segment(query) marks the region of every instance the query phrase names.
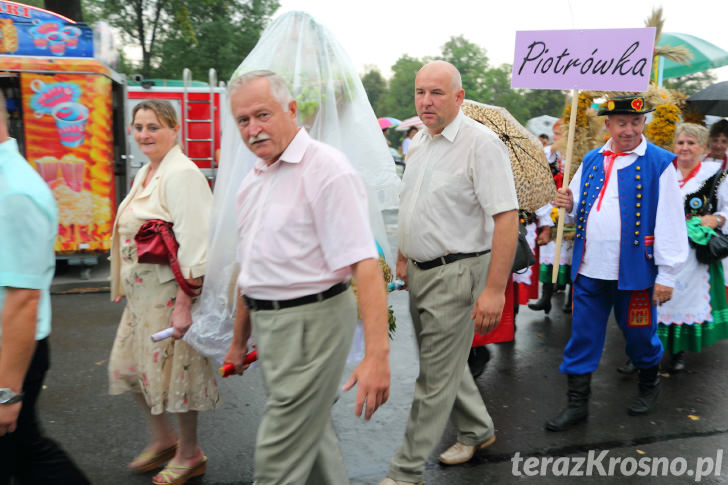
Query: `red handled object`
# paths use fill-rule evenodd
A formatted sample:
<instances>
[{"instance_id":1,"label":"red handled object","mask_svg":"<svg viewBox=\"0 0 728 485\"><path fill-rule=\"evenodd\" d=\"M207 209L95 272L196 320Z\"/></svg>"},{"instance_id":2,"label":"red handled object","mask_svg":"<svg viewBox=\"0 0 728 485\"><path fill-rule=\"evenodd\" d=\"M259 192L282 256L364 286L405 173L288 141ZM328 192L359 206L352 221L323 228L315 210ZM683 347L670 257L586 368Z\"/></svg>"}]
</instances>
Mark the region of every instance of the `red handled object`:
<instances>
[{"instance_id":1,"label":"red handled object","mask_svg":"<svg viewBox=\"0 0 728 485\"><path fill-rule=\"evenodd\" d=\"M226 364L218 369L218 373L221 377L226 378L235 373L235 367L231 364ZM243 364L248 365L252 363L257 360L257 350L254 350L246 355Z\"/></svg>"}]
</instances>

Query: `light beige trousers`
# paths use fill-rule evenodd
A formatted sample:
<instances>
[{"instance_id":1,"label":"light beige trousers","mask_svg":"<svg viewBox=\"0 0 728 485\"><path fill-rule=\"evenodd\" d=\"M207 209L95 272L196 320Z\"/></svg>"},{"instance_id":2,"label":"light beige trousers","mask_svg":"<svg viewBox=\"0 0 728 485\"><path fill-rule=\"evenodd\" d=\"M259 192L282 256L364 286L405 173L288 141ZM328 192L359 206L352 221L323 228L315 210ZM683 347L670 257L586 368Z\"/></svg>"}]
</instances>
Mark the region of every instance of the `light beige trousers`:
<instances>
[{"instance_id":1,"label":"light beige trousers","mask_svg":"<svg viewBox=\"0 0 728 485\"><path fill-rule=\"evenodd\" d=\"M425 463L439 441L449 418L457 432L457 441L467 445L477 445L489 439L494 433L493 423L467 365L467 361L474 334L472 311L475 301L484 288L490 260L490 253L478 257L468 258L427 270L419 269L410 261L407 268L407 278L410 297L410 310L419 349L420 371L415 386L415 392L403 444L392 458L387 476L396 480L417 482L422 481Z\"/></svg>"},{"instance_id":2,"label":"light beige trousers","mask_svg":"<svg viewBox=\"0 0 728 485\"><path fill-rule=\"evenodd\" d=\"M345 485L349 483L340 448L332 423L331 408L334 403L353 336L357 315L355 299L351 289L324 301L280 310L251 311L251 316L261 370L268 396L264 413L257 435L254 476L256 485L310 484L323 485Z\"/></svg>"}]
</instances>

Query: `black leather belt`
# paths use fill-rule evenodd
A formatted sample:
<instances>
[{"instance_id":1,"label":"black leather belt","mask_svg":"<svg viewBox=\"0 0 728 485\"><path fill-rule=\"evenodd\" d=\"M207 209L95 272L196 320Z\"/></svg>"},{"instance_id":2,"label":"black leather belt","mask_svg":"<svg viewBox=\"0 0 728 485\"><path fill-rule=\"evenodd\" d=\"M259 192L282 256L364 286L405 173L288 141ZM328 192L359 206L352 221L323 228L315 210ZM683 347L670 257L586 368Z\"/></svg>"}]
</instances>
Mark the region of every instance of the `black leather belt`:
<instances>
[{"instance_id":1,"label":"black leather belt","mask_svg":"<svg viewBox=\"0 0 728 485\"><path fill-rule=\"evenodd\" d=\"M261 310L275 310L293 307L322 301L337 295L347 290L349 286L349 282L344 283L339 283L320 293L305 296L287 300L262 300L250 298L244 295L243 296L246 305L249 309L254 311Z\"/></svg>"},{"instance_id":2,"label":"black leather belt","mask_svg":"<svg viewBox=\"0 0 728 485\"><path fill-rule=\"evenodd\" d=\"M429 261L423 262L412 261L414 265L420 269L427 270L460 260L480 256L489 253L490 249L472 253L459 253L449 254Z\"/></svg>"}]
</instances>

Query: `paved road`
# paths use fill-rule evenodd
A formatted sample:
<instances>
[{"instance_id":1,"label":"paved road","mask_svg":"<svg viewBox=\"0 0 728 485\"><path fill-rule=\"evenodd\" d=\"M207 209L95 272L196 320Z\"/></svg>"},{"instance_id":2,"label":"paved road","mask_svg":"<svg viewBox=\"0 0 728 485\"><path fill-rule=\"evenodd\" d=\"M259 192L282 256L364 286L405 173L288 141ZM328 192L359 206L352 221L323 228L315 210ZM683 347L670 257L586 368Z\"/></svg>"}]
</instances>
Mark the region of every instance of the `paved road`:
<instances>
[{"instance_id":1,"label":"paved road","mask_svg":"<svg viewBox=\"0 0 728 485\"><path fill-rule=\"evenodd\" d=\"M589 423L564 433L548 433L543 428L544 420L564 406L566 381L557 368L570 331L570 317L554 306L549 319L524 307L518 315L516 341L492 346L492 361L477 381L496 426L497 442L465 466L441 467L435 457L455 439L449 428L428 463L425 478L427 484L556 483L678 483L694 482L696 470L704 471L721 458L720 474L702 478L701 483L728 483L728 456L721 455L728 446L728 341L719 342L700 354L687 356L688 373L666 377L658 409L646 417L628 417L625 406L636 389L636 378L620 376L614 369L624 361L624 342L614 322L610 327L601 367L594 375ZM52 366L40 404L47 431L69 450L95 484L116 485L150 484L151 475L133 476L124 467L145 444L146 427L131 396L107 396L107 359L123 306L109 302L108 293L54 295L54 329L51 341ZM399 325L391 348L392 386L390 401L367 423L353 416L353 395L345 392L332 410L351 482L355 485L377 484L386 471L389 458L401 443L418 367L405 291L390 294ZM264 393L259 370L250 370L244 377L220 380L223 404L219 410L200 414L200 440L209 459L208 474L196 483L208 485L252 483L252 461L256 429L261 417ZM638 460L660 457L672 460L673 471L679 472L685 458L684 475L637 478ZM574 468L580 457L588 459L592 449L592 477L562 477L563 467ZM602 464L607 475L610 457L626 461L616 464L613 476L599 476ZM543 465L544 476L530 476L525 473L540 473ZM554 296L554 303L561 303L562 296ZM661 474L663 466L657 462L656 471ZM601 450L608 451L599 462ZM548 457L561 461L545 462Z\"/></svg>"}]
</instances>

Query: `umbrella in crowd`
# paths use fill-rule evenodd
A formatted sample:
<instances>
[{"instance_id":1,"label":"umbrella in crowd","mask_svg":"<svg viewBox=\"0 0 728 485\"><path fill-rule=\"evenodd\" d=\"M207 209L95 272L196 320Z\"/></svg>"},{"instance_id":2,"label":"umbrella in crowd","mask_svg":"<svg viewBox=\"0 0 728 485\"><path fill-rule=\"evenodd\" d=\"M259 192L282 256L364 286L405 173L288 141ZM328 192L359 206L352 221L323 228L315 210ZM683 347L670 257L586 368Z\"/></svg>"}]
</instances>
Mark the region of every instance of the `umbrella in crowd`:
<instances>
[{"instance_id":1,"label":"umbrella in crowd","mask_svg":"<svg viewBox=\"0 0 728 485\"><path fill-rule=\"evenodd\" d=\"M424 126L424 125L419 116L413 116L402 121L395 129L395 131L406 131L412 127L420 128Z\"/></svg>"},{"instance_id":2,"label":"umbrella in crowd","mask_svg":"<svg viewBox=\"0 0 728 485\"><path fill-rule=\"evenodd\" d=\"M386 129L390 127L399 125L401 123L398 119L391 117L382 117L377 119L380 127L382 130Z\"/></svg>"},{"instance_id":3,"label":"umbrella in crowd","mask_svg":"<svg viewBox=\"0 0 728 485\"><path fill-rule=\"evenodd\" d=\"M555 193L555 186L551 172L541 144L538 139L517 121L505 108L488 105L469 100L465 100L461 108L466 115L490 128L504 143L508 149L520 208L532 212L553 200Z\"/></svg>"},{"instance_id":4,"label":"umbrella in crowd","mask_svg":"<svg viewBox=\"0 0 728 485\"><path fill-rule=\"evenodd\" d=\"M542 116L535 117L528 120L526 124L526 128L533 134L537 136L545 133L551 140L553 131L553 126L558 119L557 117L546 115L540 115Z\"/></svg>"},{"instance_id":5,"label":"umbrella in crowd","mask_svg":"<svg viewBox=\"0 0 728 485\"><path fill-rule=\"evenodd\" d=\"M663 78L668 79L676 77L704 71L708 69L728 65L728 52L707 41L692 35L681 33L672 33L662 32L658 42L659 47L668 46L674 47L683 46L689 50L693 57L683 64L666 58L664 62Z\"/></svg>"},{"instance_id":6,"label":"umbrella in crowd","mask_svg":"<svg viewBox=\"0 0 728 485\"><path fill-rule=\"evenodd\" d=\"M689 104L697 108L697 111L709 115L724 116L728 116L728 81L723 81L707 87L695 93L691 96L687 98Z\"/></svg>"}]
</instances>

